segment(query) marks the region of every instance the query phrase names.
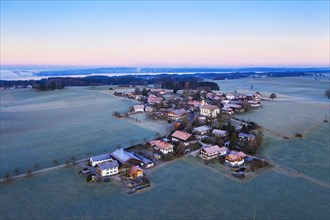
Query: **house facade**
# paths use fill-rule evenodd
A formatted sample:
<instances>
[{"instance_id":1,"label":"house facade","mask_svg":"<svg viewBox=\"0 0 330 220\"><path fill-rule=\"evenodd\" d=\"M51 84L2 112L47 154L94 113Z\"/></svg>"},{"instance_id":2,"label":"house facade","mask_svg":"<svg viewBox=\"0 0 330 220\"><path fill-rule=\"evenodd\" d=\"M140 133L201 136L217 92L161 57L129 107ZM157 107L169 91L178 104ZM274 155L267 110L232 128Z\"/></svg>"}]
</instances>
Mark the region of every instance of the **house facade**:
<instances>
[{"instance_id":1,"label":"house facade","mask_svg":"<svg viewBox=\"0 0 330 220\"><path fill-rule=\"evenodd\" d=\"M166 154L172 152L173 152L173 147L175 147L171 144L161 140L155 140L157 141L152 141L150 142L151 146L152 146L157 150L158 150L164 154Z\"/></svg>"},{"instance_id":2,"label":"house facade","mask_svg":"<svg viewBox=\"0 0 330 220\"><path fill-rule=\"evenodd\" d=\"M111 161L98 164L97 167L96 171L100 176L105 177L103 176L108 176L113 175L118 173L119 163L115 160Z\"/></svg>"},{"instance_id":3,"label":"house facade","mask_svg":"<svg viewBox=\"0 0 330 220\"><path fill-rule=\"evenodd\" d=\"M200 152L200 157L205 160L210 160L216 158L220 156L225 156L227 152L229 150L225 147L220 148L218 145L212 145L214 146L204 147Z\"/></svg>"},{"instance_id":4,"label":"house facade","mask_svg":"<svg viewBox=\"0 0 330 220\"><path fill-rule=\"evenodd\" d=\"M177 142L182 142L185 146L189 144L189 140L192 136L193 135L182 131L176 130L178 131L176 131L171 135L172 139L172 141Z\"/></svg>"},{"instance_id":5,"label":"house facade","mask_svg":"<svg viewBox=\"0 0 330 220\"><path fill-rule=\"evenodd\" d=\"M220 112L220 111L219 107L218 107L214 105L209 105L205 104L200 107L200 114L203 116L207 116L215 118Z\"/></svg>"},{"instance_id":6,"label":"house facade","mask_svg":"<svg viewBox=\"0 0 330 220\"><path fill-rule=\"evenodd\" d=\"M133 106L134 112L144 112L145 108L144 109L144 105L135 105Z\"/></svg>"},{"instance_id":7,"label":"house facade","mask_svg":"<svg viewBox=\"0 0 330 220\"><path fill-rule=\"evenodd\" d=\"M104 155L100 155L94 156L89 159L89 164L90 162L91 166L95 167L96 166L100 163L102 163L107 162L112 160L111 154L102 154Z\"/></svg>"},{"instance_id":8,"label":"house facade","mask_svg":"<svg viewBox=\"0 0 330 220\"><path fill-rule=\"evenodd\" d=\"M246 156L243 152L239 151L241 152L236 152L232 151L231 153L226 156L225 161L229 166L236 167L242 166L244 163L244 159Z\"/></svg>"}]
</instances>

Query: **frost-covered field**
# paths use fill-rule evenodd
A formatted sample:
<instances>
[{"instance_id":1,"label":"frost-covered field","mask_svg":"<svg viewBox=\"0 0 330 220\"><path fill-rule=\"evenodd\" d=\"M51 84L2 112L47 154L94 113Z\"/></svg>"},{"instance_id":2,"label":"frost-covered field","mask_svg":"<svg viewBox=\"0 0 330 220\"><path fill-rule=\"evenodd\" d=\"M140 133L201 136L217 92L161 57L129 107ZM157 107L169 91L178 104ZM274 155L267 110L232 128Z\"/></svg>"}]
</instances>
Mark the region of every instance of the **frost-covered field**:
<instances>
[{"instance_id":1,"label":"frost-covered field","mask_svg":"<svg viewBox=\"0 0 330 220\"><path fill-rule=\"evenodd\" d=\"M39 219L180 219L314 219L329 219L330 211L329 187L324 187L325 183L329 185L329 141L330 123L324 123L314 129L306 132L302 138L293 138L286 140L269 132L265 132L264 143L261 154L285 168L292 169L316 180L295 176L273 169L269 169L250 181L244 183L240 183L210 169L196 160L192 157L187 157L156 169L151 174L152 187L141 193L127 195L119 183L113 181L109 183L93 184L86 183L78 174L79 168L68 168L11 183L5 183L1 185L1 208L0 217L4 219L16 219L20 218ZM287 78L279 79L245 79L220 81L221 88L230 91L237 89L239 93L244 89L249 90L251 85L254 85L254 91L260 91L263 95L274 91L278 96L278 100L264 104L264 109L239 116L248 119L255 120L263 126L285 135L293 135L297 132L301 132L324 119L324 112L329 110L329 101L322 96L327 85L323 82L310 79ZM105 111L103 106L117 106L120 111L117 103L125 103L120 99L110 98L109 103L105 101L102 105L95 101L93 106L101 112ZM70 92L91 94L87 91L82 92L80 88L69 88ZM88 111L84 116L96 120L97 116ZM94 142L103 143L105 147L109 141L102 141L95 137ZM126 124L134 130L140 130L131 124ZM92 135L99 135L96 127ZM117 139L113 136L109 136L110 141ZM82 139L86 142L92 137ZM114 123L112 118L107 123ZM77 124L77 129L84 124ZM298 115L293 117L290 112ZM316 184L320 180L323 184ZM127 107L123 104L122 109Z\"/></svg>"},{"instance_id":2,"label":"frost-covered field","mask_svg":"<svg viewBox=\"0 0 330 220\"><path fill-rule=\"evenodd\" d=\"M86 87L71 87L63 90L44 92L37 92L27 89L3 91L1 93L1 136L0 140L1 146L1 177L7 172L14 174L16 167L21 172L26 172L27 169L33 169L35 164L38 164L40 168L51 166L55 158L60 163L64 163L73 156L77 159L86 157L91 154L98 154L116 149L117 145L127 146L133 143L139 143L145 138L150 139L155 137L155 132L133 124L127 120L123 119L118 119L112 116L112 111L118 111L122 112L127 111L130 105L135 103L126 99L121 99L108 94L106 88L95 89Z\"/></svg>"}]
</instances>

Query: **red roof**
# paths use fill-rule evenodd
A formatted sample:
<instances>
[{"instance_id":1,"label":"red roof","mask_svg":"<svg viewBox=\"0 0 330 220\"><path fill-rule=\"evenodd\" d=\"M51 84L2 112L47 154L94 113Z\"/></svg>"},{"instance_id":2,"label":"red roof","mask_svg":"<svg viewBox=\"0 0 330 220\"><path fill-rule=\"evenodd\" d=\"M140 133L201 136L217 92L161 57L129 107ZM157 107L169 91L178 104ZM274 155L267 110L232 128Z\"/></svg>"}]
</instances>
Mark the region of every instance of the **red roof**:
<instances>
[{"instance_id":1,"label":"red roof","mask_svg":"<svg viewBox=\"0 0 330 220\"><path fill-rule=\"evenodd\" d=\"M164 141L160 140L158 140L152 143L150 142L151 144L156 146L158 149L162 149L165 150L173 148L173 145Z\"/></svg>"},{"instance_id":2,"label":"red roof","mask_svg":"<svg viewBox=\"0 0 330 220\"><path fill-rule=\"evenodd\" d=\"M138 171L142 171L143 173L143 171L140 167L136 166L132 166L129 171L129 176L131 176Z\"/></svg>"},{"instance_id":3,"label":"red roof","mask_svg":"<svg viewBox=\"0 0 330 220\"><path fill-rule=\"evenodd\" d=\"M201 150L203 150L208 154L217 153L215 152L220 152L220 147L217 145L213 145L215 146L206 147Z\"/></svg>"},{"instance_id":4,"label":"red roof","mask_svg":"<svg viewBox=\"0 0 330 220\"><path fill-rule=\"evenodd\" d=\"M191 137L192 135L193 134L189 134L185 132L177 130L177 131L174 132L171 136L178 139L185 141Z\"/></svg>"}]
</instances>

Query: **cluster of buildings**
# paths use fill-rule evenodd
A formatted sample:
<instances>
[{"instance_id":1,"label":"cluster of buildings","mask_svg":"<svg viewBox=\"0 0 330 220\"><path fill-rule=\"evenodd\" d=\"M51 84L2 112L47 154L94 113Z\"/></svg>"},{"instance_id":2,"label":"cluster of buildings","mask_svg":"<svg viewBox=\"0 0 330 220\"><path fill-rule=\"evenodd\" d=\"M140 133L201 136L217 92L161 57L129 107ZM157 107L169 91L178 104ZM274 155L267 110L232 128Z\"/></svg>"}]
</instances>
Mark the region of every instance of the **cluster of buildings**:
<instances>
[{"instance_id":1,"label":"cluster of buildings","mask_svg":"<svg viewBox=\"0 0 330 220\"><path fill-rule=\"evenodd\" d=\"M121 148L111 153L102 155L94 156L89 159L89 163L91 166L96 168L96 174L102 177L114 175L120 173L128 173L129 177L135 178L143 175L144 171L141 167L150 168L155 164L150 159L136 153L129 152Z\"/></svg>"}]
</instances>

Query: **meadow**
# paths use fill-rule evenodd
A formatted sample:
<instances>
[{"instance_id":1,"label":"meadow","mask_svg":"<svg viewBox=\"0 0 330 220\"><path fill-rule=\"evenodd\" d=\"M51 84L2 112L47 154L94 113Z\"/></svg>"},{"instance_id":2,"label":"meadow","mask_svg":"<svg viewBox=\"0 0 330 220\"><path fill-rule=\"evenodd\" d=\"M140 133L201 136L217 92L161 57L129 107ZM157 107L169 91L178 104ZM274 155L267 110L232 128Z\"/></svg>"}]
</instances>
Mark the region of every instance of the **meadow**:
<instances>
[{"instance_id":1,"label":"meadow","mask_svg":"<svg viewBox=\"0 0 330 220\"><path fill-rule=\"evenodd\" d=\"M0 196L1 206L1 219L126 219L300 219L329 219L330 211L329 185L330 153L330 123L320 123L329 109L329 100L323 97L326 81L303 78L278 78L276 79L245 79L218 81L222 91L249 92L252 84L255 90L267 95L272 92L277 93L278 99L263 104L263 109L239 115L238 117L254 120L271 131L290 136L298 132L305 132L302 138L292 137L286 140L272 132L265 131L263 143L260 154L269 159L276 165L296 171L306 176L292 175L274 167L261 173L250 181L241 183L214 171L191 156L182 158L158 168L153 168L150 177L153 187L129 196L116 180L109 183L87 183L78 173L80 167L70 167L9 183L2 183ZM89 111L81 107L72 109L73 106L59 110L47 110L53 112L59 111L74 112L85 112L81 118L75 118L77 125L66 128L67 135L77 134L71 142L77 152L88 152L92 142L99 143L92 146L99 146L95 151L102 152L107 146L114 147L117 143L125 144L134 133L126 136L126 140L120 140L110 133L110 129L131 129L141 135L155 135L154 131L144 129L135 124L108 116L108 108L123 110L132 102L112 97L95 89L77 88L69 88L62 91L54 91L64 99L71 96L74 101L77 96L92 95L93 101L82 97L81 102L92 102L92 108L99 111ZM1 152L4 147L7 159L1 155L1 167L18 166L25 163L26 155L11 151L9 146L19 149L24 148L14 138L9 139L11 135L21 137L24 131L7 122L5 127L0 127L5 133L6 142L1 142ZM48 138L40 139L40 132L49 135L53 129L58 133L55 124L59 122L54 119L49 119L54 126L40 128L31 132L32 137L22 136L35 144L28 143L29 148L25 152L33 151L34 147L46 144L44 148L37 148L33 158L37 158L49 151L52 158L60 156L63 151L67 157L74 153L62 150L55 153ZM35 94L26 94L22 91L16 92L23 92L16 99L18 103L12 107L28 105L41 104L61 101L61 98L54 95L49 96L45 93ZM10 107L1 107L1 120L8 118L19 121L17 117L25 118L20 111L10 112ZM44 123L47 117L45 110L38 110L33 119L38 120L37 115L44 114ZM69 127L72 118L58 113ZM106 126L105 134L99 134L98 125ZM86 125L96 123L89 129L80 126ZM110 123L115 123L116 128L106 125ZM98 140L106 135L108 140ZM22 161L10 161L21 157ZM314 129L307 129L318 124ZM81 123L83 117L87 122ZM97 120L101 115L103 120ZM30 116L34 112L28 111Z\"/></svg>"},{"instance_id":2,"label":"meadow","mask_svg":"<svg viewBox=\"0 0 330 220\"><path fill-rule=\"evenodd\" d=\"M60 163L64 163L72 157L76 159L86 158L91 155L99 154L115 150L119 145L124 147L136 143L140 143L145 139L151 139L156 136L156 132L137 125L132 123L127 120L115 118L112 114L114 111L125 112L136 102L130 100L118 98L110 94L105 87L101 88L85 87L72 87L61 90L42 92L38 92L26 89L18 90L12 90L1 92L1 125L0 127L1 137L0 141L1 145L0 166L1 164L1 176L8 172L14 175L14 170L18 168L20 172L26 172L27 169L34 169L35 164L38 164L38 168L42 168L52 166L55 159Z\"/></svg>"}]
</instances>

